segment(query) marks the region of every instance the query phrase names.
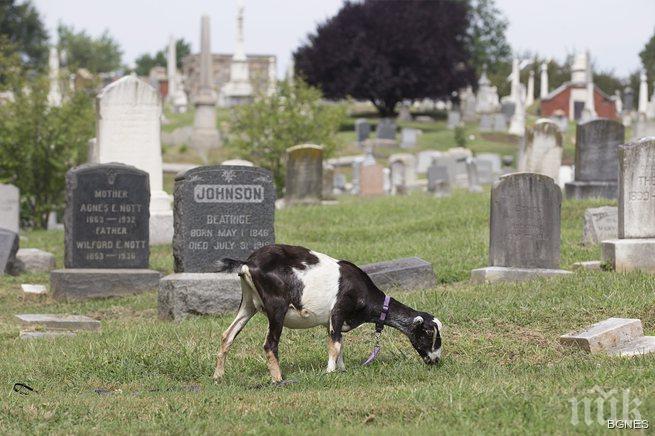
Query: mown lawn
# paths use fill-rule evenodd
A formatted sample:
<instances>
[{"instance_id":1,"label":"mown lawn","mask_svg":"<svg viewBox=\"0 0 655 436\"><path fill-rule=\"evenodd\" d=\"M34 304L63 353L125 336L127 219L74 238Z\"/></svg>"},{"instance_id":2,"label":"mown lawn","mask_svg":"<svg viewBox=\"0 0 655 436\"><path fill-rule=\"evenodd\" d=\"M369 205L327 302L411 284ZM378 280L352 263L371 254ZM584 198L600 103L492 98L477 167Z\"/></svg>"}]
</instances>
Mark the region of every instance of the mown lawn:
<instances>
[{"instance_id":1,"label":"mown lawn","mask_svg":"<svg viewBox=\"0 0 655 436\"><path fill-rule=\"evenodd\" d=\"M228 359L226 378L218 385L210 380L221 333L232 320L232 316L194 318L177 324L156 319L156 292L125 298L66 304L22 295L19 283L47 283L47 275L0 278L0 378L4 391L0 405L1 433L166 433L240 433L295 434L358 433L394 434L541 433L601 433L605 428L598 423L573 425L570 398L584 399L593 387L619 390L619 414L623 389L630 388L630 397L639 399L641 417L655 423L655 356L621 359L589 355L559 346L557 336L611 316L641 317L647 333L655 334L655 278L638 273L580 272L563 279L508 285L470 285L467 280L470 269L486 265L488 232L488 194L459 193L448 199L434 199L424 195L366 200L345 199L339 206L299 208L277 211L277 241L303 245L360 263L417 255L432 262L440 283L436 288L410 293L393 292L395 298L437 315L445 324L443 361L438 367L425 366L402 335L388 328L383 335L383 349L378 361L369 368L359 366L372 347L372 326L365 326L345 335L346 373L323 374L327 356L324 330L284 331L280 348L282 371L294 384L283 387L270 387L262 345L266 329L262 315L256 316L237 339ZM102 332L52 340L24 341L17 338L19 329L12 315L23 312L87 314L102 321ZM564 202L562 214L562 265L569 268L574 261L598 258L598 249L580 246L583 210L600 202ZM62 263L62 233L29 232L24 237L21 245L49 249ZM151 267L167 273L173 268L170 250L162 246L152 252ZM15 381L32 385L40 393L23 396L10 392Z\"/></svg>"}]
</instances>

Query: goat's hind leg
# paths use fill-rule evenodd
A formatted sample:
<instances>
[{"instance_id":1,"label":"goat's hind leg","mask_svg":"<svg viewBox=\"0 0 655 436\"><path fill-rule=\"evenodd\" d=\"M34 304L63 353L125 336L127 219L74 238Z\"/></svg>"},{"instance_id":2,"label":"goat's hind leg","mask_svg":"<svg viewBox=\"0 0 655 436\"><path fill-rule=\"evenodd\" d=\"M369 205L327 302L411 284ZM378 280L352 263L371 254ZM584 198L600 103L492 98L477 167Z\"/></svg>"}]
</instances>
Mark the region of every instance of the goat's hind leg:
<instances>
[{"instance_id":1,"label":"goat's hind leg","mask_svg":"<svg viewBox=\"0 0 655 436\"><path fill-rule=\"evenodd\" d=\"M250 286L241 278L242 296L241 303L237 314L234 320L231 324L225 331L222 336L221 346L217 358L215 370L213 376L214 381L220 379L224 374L224 366L227 353L233 341L247 323L256 313L256 309L252 298Z\"/></svg>"}]
</instances>

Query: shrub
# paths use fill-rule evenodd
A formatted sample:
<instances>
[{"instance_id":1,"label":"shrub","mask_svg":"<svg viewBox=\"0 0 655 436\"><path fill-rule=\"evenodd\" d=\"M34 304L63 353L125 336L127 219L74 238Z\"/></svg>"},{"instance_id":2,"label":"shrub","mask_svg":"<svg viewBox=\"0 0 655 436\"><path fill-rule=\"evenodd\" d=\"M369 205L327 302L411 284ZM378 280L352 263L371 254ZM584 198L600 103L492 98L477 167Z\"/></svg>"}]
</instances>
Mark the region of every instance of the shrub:
<instances>
[{"instance_id":1,"label":"shrub","mask_svg":"<svg viewBox=\"0 0 655 436\"><path fill-rule=\"evenodd\" d=\"M338 104L327 104L321 100L321 92L297 79L292 82L279 82L275 91L269 95L259 95L252 103L236 107L233 112L227 142L227 146L234 150L240 157L252 161L257 165L270 170L273 174L278 192L281 195L284 182L284 159L286 149L292 146L305 143L313 143L324 147L324 156L329 156L340 145L336 135L340 125L345 118L345 108Z\"/></svg>"}]
</instances>

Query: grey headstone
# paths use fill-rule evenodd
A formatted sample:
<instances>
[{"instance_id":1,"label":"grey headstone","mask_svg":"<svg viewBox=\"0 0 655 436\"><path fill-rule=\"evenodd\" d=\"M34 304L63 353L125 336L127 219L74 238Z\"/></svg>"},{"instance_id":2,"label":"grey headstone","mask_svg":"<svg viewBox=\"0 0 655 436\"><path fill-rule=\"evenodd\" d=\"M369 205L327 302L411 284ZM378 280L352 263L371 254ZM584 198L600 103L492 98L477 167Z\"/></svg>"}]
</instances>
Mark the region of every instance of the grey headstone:
<instances>
[{"instance_id":1,"label":"grey headstone","mask_svg":"<svg viewBox=\"0 0 655 436\"><path fill-rule=\"evenodd\" d=\"M360 118L355 121L355 129L358 142L362 142L366 140L370 136L371 128L369 123L366 119Z\"/></svg>"},{"instance_id":2,"label":"grey headstone","mask_svg":"<svg viewBox=\"0 0 655 436\"><path fill-rule=\"evenodd\" d=\"M416 173L425 174L430 166L434 160L443 156L442 152L434 150L425 150L418 153L417 156Z\"/></svg>"},{"instance_id":3,"label":"grey headstone","mask_svg":"<svg viewBox=\"0 0 655 436\"><path fill-rule=\"evenodd\" d=\"M655 238L655 138L645 138L638 141L619 146L619 201L618 234L620 239L639 238Z\"/></svg>"},{"instance_id":4,"label":"grey headstone","mask_svg":"<svg viewBox=\"0 0 655 436\"><path fill-rule=\"evenodd\" d=\"M0 184L0 228L4 228L18 234L19 230L20 204L20 194L18 188L12 185Z\"/></svg>"},{"instance_id":5,"label":"grey headstone","mask_svg":"<svg viewBox=\"0 0 655 436\"><path fill-rule=\"evenodd\" d=\"M561 191L551 178L539 174L529 173L516 173L503 176L493 187L491 193L490 244L490 266L529 268L558 269L560 260L560 225Z\"/></svg>"},{"instance_id":6,"label":"grey headstone","mask_svg":"<svg viewBox=\"0 0 655 436\"><path fill-rule=\"evenodd\" d=\"M345 190L346 186L346 177L344 174L340 173L336 173L335 175L334 173L334 188L339 190L341 191Z\"/></svg>"},{"instance_id":7,"label":"grey headstone","mask_svg":"<svg viewBox=\"0 0 655 436\"><path fill-rule=\"evenodd\" d=\"M50 287L53 297L58 300L80 300L97 298L116 297L134 294L157 289L161 275L158 271L146 269L118 269L75 268L54 270L50 272Z\"/></svg>"},{"instance_id":8,"label":"grey headstone","mask_svg":"<svg viewBox=\"0 0 655 436\"><path fill-rule=\"evenodd\" d=\"M239 306L241 299L241 287L240 280L237 274L216 273L175 273L160 279L158 297L158 315L160 319L170 319L178 321L186 318L190 315L214 315L234 312Z\"/></svg>"},{"instance_id":9,"label":"grey headstone","mask_svg":"<svg viewBox=\"0 0 655 436\"><path fill-rule=\"evenodd\" d=\"M447 118L447 128L449 129L453 129L460 125L461 121L461 115L459 111L457 110L450 110L452 111L448 111Z\"/></svg>"},{"instance_id":10,"label":"grey headstone","mask_svg":"<svg viewBox=\"0 0 655 436\"><path fill-rule=\"evenodd\" d=\"M610 240L617 239L618 235L618 207L606 206L603 207L586 209L584 214L583 245L595 245L605 240Z\"/></svg>"},{"instance_id":11,"label":"grey headstone","mask_svg":"<svg viewBox=\"0 0 655 436\"><path fill-rule=\"evenodd\" d=\"M322 189L322 199L329 199L333 198L335 185L334 187L335 177L335 166L328 164L323 164Z\"/></svg>"},{"instance_id":12,"label":"grey headstone","mask_svg":"<svg viewBox=\"0 0 655 436\"><path fill-rule=\"evenodd\" d=\"M578 124L576 134L575 181L605 181L616 182L618 178L618 146L625 142L625 128L621 123L607 119L595 119Z\"/></svg>"},{"instance_id":13,"label":"grey headstone","mask_svg":"<svg viewBox=\"0 0 655 436\"><path fill-rule=\"evenodd\" d=\"M495 113L493 116L493 131L496 132L507 132L508 128L508 124L507 119L503 113Z\"/></svg>"},{"instance_id":14,"label":"grey headstone","mask_svg":"<svg viewBox=\"0 0 655 436\"><path fill-rule=\"evenodd\" d=\"M123 164L87 164L69 170L66 176L67 192L64 218L65 230L65 268L96 268L100 269L117 268L139 269L148 267L149 259L149 204L150 198L148 173Z\"/></svg>"},{"instance_id":15,"label":"grey headstone","mask_svg":"<svg viewBox=\"0 0 655 436\"><path fill-rule=\"evenodd\" d=\"M468 180L468 188L469 192L478 193L483 191L480 185L477 166L475 160L469 157L466 161L466 168Z\"/></svg>"},{"instance_id":16,"label":"grey headstone","mask_svg":"<svg viewBox=\"0 0 655 436\"><path fill-rule=\"evenodd\" d=\"M396 126L394 120L389 118L383 118L379 120L376 130L376 135L378 139L395 140L396 138Z\"/></svg>"},{"instance_id":17,"label":"grey headstone","mask_svg":"<svg viewBox=\"0 0 655 436\"><path fill-rule=\"evenodd\" d=\"M13 273L14 271L15 257L18 250L19 239L18 234L4 228L0 228L0 275L7 273Z\"/></svg>"},{"instance_id":18,"label":"grey headstone","mask_svg":"<svg viewBox=\"0 0 655 436\"><path fill-rule=\"evenodd\" d=\"M493 153L481 153L476 155L476 161L480 162L481 161L487 161L490 163L492 172L495 174L500 174L502 166L501 160L501 156L497 154Z\"/></svg>"},{"instance_id":19,"label":"grey headstone","mask_svg":"<svg viewBox=\"0 0 655 436\"><path fill-rule=\"evenodd\" d=\"M418 129L408 128L403 128L401 131L401 142L400 146L403 148L411 148L416 147L417 143L417 138L419 131Z\"/></svg>"},{"instance_id":20,"label":"grey headstone","mask_svg":"<svg viewBox=\"0 0 655 436\"><path fill-rule=\"evenodd\" d=\"M286 162L285 202L289 204L294 203L318 203L321 201L323 180L323 147L317 145L305 144L287 148Z\"/></svg>"},{"instance_id":21,"label":"grey headstone","mask_svg":"<svg viewBox=\"0 0 655 436\"><path fill-rule=\"evenodd\" d=\"M412 117L409 106L403 104L400 108L398 116L398 120L401 121L411 121Z\"/></svg>"},{"instance_id":22,"label":"grey headstone","mask_svg":"<svg viewBox=\"0 0 655 436\"><path fill-rule=\"evenodd\" d=\"M175 232L173 242L174 266L176 272L213 272L217 261L225 257L245 260L254 250L275 242L274 225L275 199L275 189L271 173L267 170L256 167L230 166L206 166L193 169L177 177L175 183Z\"/></svg>"},{"instance_id":23,"label":"grey headstone","mask_svg":"<svg viewBox=\"0 0 655 436\"><path fill-rule=\"evenodd\" d=\"M478 157L474 158L474 160L477 172L477 180L479 184L492 184L496 179L496 174L493 169L493 165L490 160L482 159Z\"/></svg>"},{"instance_id":24,"label":"grey headstone","mask_svg":"<svg viewBox=\"0 0 655 436\"><path fill-rule=\"evenodd\" d=\"M634 102L634 95L633 91L631 87L627 86L624 90L623 104L625 112L629 112L633 110Z\"/></svg>"},{"instance_id":25,"label":"grey headstone","mask_svg":"<svg viewBox=\"0 0 655 436\"><path fill-rule=\"evenodd\" d=\"M519 171L543 174L551 178L557 183L559 179L559 174L561 165L563 150L563 141L561 133L555 124L546 119L539 119L532 128L527 129L527 133L525 141L525 145L519 161Z\"/></svg>"},{"instance_id":26,"label":"grey headstone","mask_svg":"<svg viewBox=\"0 0 655 436\"><path fill-rule=\"evenodd\" d=\"M434 193L439 196L449 195L451 192L451 180L452 178L449 170L449 166L435 163L428 168L428 191Z\"/></svg>"},{"instance_id":27,"label":"grey headstone","mask_svg":"<svg viewBox=\"0 0 655 436\"><path fill-rule=\"evenodd\" d=\"M514 102L503 102L501 105L501 112L504 116L507 124L509 122L514 114L515 110L515 106L516 106Z\"/></svg>"},{"instance_id":28,"label":"grey headstone","mask_svg":"<svg viewBox=\"0 0 655 436\"><path fill-rule=\"evenodd\" d=\"M55 268L55 258L53 254L39 249L31 248L26 248L22 249L19 249L16 255L16 259L14 265L14 270L17 275L24 272L35 273L49 272Z\"/></svg>"},{"instance_id":29,"label":"grey headstone","mask_svg":"<svg viewBox=\"0 0 655 436\"><path fill-rule=\"evenodd\" d=\"M384 291L395 288L407 291L419 289L428 289L436 286L436 277L431 264L420 258L415 257L411 258L405 258L365 265L360 268L368 275L377 287Z\"/></svg>"},{"instance_id":30,"label":"grey headstone","mask_svg":"<svg viewBox=\"0 0 655 436\"><path fill-rule=\"evenodd\" d=\"M494 125L494 119L492 114L484 113L480 115L479 131L484 132L489 132L493 131Z\"/></svg>"}]
</instances>

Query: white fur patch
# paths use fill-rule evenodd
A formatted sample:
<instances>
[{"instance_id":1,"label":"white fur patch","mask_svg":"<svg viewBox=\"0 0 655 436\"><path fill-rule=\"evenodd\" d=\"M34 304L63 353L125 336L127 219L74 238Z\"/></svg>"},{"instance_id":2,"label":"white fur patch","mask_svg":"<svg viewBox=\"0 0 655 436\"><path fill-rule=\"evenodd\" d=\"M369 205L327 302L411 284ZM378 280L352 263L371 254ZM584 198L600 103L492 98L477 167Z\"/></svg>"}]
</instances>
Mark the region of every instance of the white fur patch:
<instances>
[{"instance_id":1,"label":"white fur patch","mask_svg":"<svg viewBox=\"0 0 655 436\"><path fill-rule=\"evenodd\" d=\"M304 269L293 269L294 273L304 286L301 301L303 309L302 313L290 308L285 317L284 325L289 328L302 329L322 325L329 326L331 311L335 304L339 287L340 269L338 261L324 254L311 251L318 258L319 262Z\"/></svg>"},{"instance_id":2,"label":"white fur patch","mask_svg":"<svg viewBox=\"0 0 655 436\"><path fill-rule=\"evenodd\" d=\"M440 320L435 317L434 319L433 317L433 321L437 326L441 334L442 327L442 324Z\"/></svg>"},{"instance_id":3,"label":"white fur patch","mask_svg":"<svg viewBox=\"0 0 655 436\"><path fill-rule=\"evenodd\" d=\"M429 352L427 354L431 361L435 362L434 361L441 358L441 353L442 349L440 346L437 350Z\"/></svg>"}]
</instances>

